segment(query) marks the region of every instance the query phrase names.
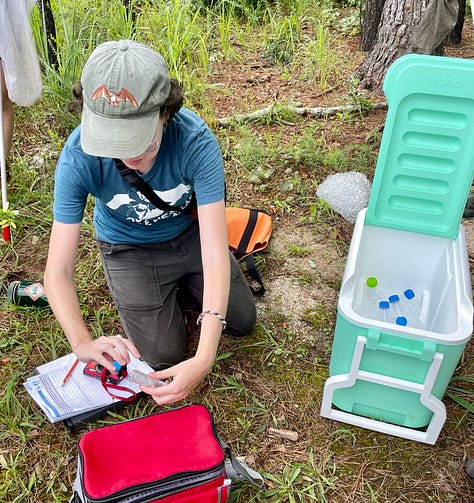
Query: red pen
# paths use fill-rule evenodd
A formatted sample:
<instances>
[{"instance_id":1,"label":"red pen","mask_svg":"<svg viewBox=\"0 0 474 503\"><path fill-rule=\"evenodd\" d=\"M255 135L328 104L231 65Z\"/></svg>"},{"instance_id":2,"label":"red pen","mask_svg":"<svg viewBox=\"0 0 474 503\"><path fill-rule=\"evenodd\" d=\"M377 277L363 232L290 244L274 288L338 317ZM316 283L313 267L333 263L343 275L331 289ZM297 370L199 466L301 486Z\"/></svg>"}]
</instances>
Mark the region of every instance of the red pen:
<instances>
[{"instance_id":1,"label":"red pen","mask_svg":"<svg viewBox=\"0 0 474 503\"><path fill-rule=\"evenodd\" d=\"M67 382L71 375L77 365L79 361L80 360L76 358L76 359L72 365L63 379L62 384L63 385Z\"/></svg>"}]
</instances>

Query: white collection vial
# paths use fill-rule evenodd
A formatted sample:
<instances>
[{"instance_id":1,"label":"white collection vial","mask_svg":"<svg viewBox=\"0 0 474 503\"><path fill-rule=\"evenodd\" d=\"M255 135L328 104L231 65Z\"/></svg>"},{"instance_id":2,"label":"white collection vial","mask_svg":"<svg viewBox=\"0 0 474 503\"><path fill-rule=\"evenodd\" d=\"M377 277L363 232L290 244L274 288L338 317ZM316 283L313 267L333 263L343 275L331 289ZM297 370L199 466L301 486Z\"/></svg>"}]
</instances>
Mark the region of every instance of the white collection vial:
<instances>
[{"instance_id":1,"label":"white collection vial","mask_svg":"<svg viewBox=\"0 0 474 503\"><path fill-rule=\"evenodd\" d=\"M129 377L130 381L136 384L151 387L159 387L163 386L167 384L165 381L154 379L139 370L134 369L130 372Z\"/></svg>"}]
</instances>

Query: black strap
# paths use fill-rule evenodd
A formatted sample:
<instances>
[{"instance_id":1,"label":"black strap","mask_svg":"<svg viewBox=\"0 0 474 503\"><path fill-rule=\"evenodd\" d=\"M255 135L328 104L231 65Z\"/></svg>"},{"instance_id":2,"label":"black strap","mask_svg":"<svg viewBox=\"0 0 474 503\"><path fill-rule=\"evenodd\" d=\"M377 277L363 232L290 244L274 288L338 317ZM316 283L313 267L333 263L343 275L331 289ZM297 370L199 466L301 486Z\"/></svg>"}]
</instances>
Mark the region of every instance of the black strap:
<instances>
[{"instance_id":1,"label":"black strap","mask_svg":"<svg viewBox=\"0 0 474 503\"><path fill-rule=\"evenodd\" d=\"M235 255L240 260L247 252L247 248L255 228L258 218L258 211L254 209L249 209L249 218L240 241L239 241ZM253 252L245 257L245 262L247 267L247 271L250 277L257 282L261 286L258 288L250 287L254 295L263 295L265 292L265 288L256 267Z\"/></svg>"},{"instance_id":2,"label":"black strap","mask_svg":"<svg viewBox=\"0 0 474 503\"><path fill-rule=\"evenodd\" d=\"M254 257L253 253L245 257L245 262L247 267L247 271L250 277L257 282L261 286L258 288L254 288L249 284L251 290L254 295L263 295L265 292L265 288L255 265Z\"/></svg>"},{"instance_id":3,"label":"black strap","mask_svg":"<svg viewBox=\"0 0 474 503\"><path fill-rule=\"evenodd\" d=\"M146 182L140 177L136 171L129 168L119 159L114 159L115 164L121 175L133 188L142 194L157 208L164 211L174 211L183 212L184 210L178 207L169 204L160 198Z\"/></svg>"},{"instance_id":4,"label":"black strap","mask_svg":"<svg viewBox=\"0 0 474 503\"><path fill-rule=\"evenodd\" d=\"M255 228L258 218L258 212L253 209L249 209L249 216L248 221L244 230L243 234L237 247L238 252L243 255L240 256L245 255L247 248Z\"/></svg>"}]
</instances>

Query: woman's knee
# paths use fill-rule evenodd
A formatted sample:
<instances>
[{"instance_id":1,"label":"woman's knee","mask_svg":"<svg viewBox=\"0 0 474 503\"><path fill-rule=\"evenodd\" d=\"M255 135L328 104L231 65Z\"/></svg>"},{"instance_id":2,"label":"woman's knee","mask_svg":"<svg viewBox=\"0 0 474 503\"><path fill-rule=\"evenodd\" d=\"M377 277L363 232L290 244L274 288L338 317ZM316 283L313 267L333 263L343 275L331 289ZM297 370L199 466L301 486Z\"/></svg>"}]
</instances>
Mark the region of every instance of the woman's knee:
<instances>
[{"instance_id":1,"label":"woman's knee","mask_svg":"<svg viewBox=\"0 0 474 503\"><path fill-rule=\"evenodd\" d=\"M255 304L251 303L253 304L248 305L246 309L239 310L237 313L228 313L227 320L227 326L224 334L241 337L251 333L256 323L256 311Z\"/></svg>"},{"instance_id":2,"label":"woman's knee","mask_svg":"<svg viewBox=\"0 0 474 503\"><path fill-rule=\"evenodd\" d=\"M151 337L143 338L135 334L128 337L133 341L139 352L142 360L149 364L154 370L161 370L168 368L181 362L186 358L186 337L182 334L178 334L173 338L170 337L164 338L157 334Z\"/></svg>"},{"instance_id":3,"label":"woman's knee","mask_svg":"<svg viewBox=\"0 0 474 503\"><path fill-rule=\"evenodd\" d=\"M130 316L130 311L121 309L120 313L122 324L128 337L134 344L137 348L143 360L156 370L161 370L170 367L179 363L185 359L187 347L185 326L181 315L178 311L179 316L168 318L166 322L154 313L143 311ZM124 316L125 311L129 316Z\"/></svg>"},{"instance_id":4,"label":"woman's knee","mask_svg":"<svg viewBox=\"0 0 474 503\"><path fill-rule=\"evenodd\" d=\"M152 367L156 371L165 369L173 366L185 360L186 356L186 352L181 350L170 350L172 351L153 352L142 354L142 359Z\"/></svg>"}]
</instances>

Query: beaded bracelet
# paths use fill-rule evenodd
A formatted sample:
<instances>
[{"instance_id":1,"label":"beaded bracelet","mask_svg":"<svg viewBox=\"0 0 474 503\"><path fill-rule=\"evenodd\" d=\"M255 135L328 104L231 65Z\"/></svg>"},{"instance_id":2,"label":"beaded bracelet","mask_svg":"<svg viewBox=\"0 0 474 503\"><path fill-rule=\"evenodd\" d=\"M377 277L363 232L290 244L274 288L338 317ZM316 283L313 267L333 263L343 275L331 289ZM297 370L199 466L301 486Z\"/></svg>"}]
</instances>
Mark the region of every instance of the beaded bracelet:
<instances>
[{"instance_id":1,"label":"beaded bracelet","mask_svg":"<svg viewBox=\"0 0 474 503\"><path fill-rule=\"evenodd\" d=\"M209 314L216 316L218 318L222 325L222 330L226 330L225 329L227 325L226 319L219 313L215 311L211 310L205 310L198 316L197 320L197 324L199 325L201 324L204 317L204 315Z\"/></svg>"}]
</instances>

